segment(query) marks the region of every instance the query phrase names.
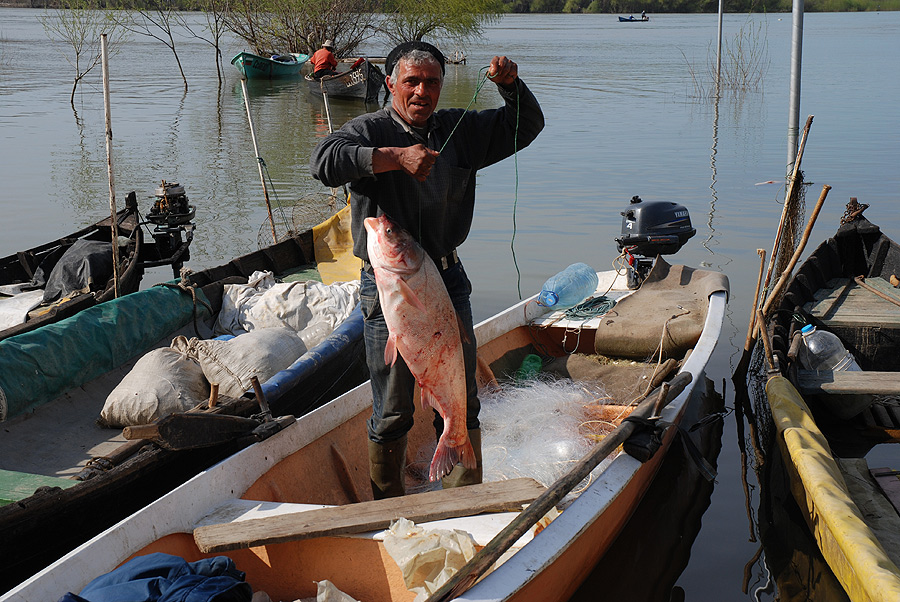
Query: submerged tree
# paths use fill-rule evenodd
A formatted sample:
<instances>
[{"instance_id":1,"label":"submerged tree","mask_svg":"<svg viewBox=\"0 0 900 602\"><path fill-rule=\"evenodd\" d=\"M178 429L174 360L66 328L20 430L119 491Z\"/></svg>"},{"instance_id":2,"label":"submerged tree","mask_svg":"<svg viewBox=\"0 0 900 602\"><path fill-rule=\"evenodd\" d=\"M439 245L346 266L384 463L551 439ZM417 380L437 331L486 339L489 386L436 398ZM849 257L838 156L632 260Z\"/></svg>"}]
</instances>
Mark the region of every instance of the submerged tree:
<instances>
[{"instance_id":1,"label":"submerged tree","mask_svg":"<svg viewBox=\"0 0 900 602\"><path fill-rule=\"evenodd\" d=\"M263 55L280 52L293 52L311 54L327 39L335 40L337 56L344 56L354 53L360 44L373 34L373 0L234 0L230 5L226 17L226 24L229 29L248 43L256 54Z\"/></svg>"},{"instance_id":2,"label":"submerged tree","mask_svg":"<svg viewBox=\"0 0 900 602\"><path fill-rule=\"evenodd\" d=\"M130 32L152 38L162 42L172 51L184 83L185 93L188 89L188 84L176 47L174 32L174 27L182 24L183 20L174 3L167 0L126 0L133 12L120 11L116 14L119 24Z\"/></svg>"},{"instance_id":3,"label":"submerged tree","mask_svg":"<svg viewBox=\"0 0 900 602\"><path fill-rule=\"evenodd\" d=\"M224 34L228 30L225 19L228 0L199 0L198 7L204 14L206 19L205 32L197 31L186 19L181 19L182 24L191 35L211 45L215 52L215 58L219 85L221 86L224 78L223 56L221 46L221 41Z\"/></svg>"},{"instance_id":4,"label":"submerged tree","mask_svg":"<svg viewBox=\"0 0 900 602\"><path fill-rule=\"evenodd\" d=\"M84 77L100 64L101 60L100 38L103 33L107 34L108 54L114 54L125 40L125 32L123 28L113 16L112 10L107 8L102 0L61 0L56 3L57 8L47 10L39 19L45 31L51 39L66 43L72 47L72 55L65 54L65 59L76 69L70 98L70 102L74 109L74 98L78 85Z\"/></svg>"},{"instance_id":5,"label":"submerged tree","mask_svg":"<svg viewBox=\"0 0 900 602\"><path fill-rule=\"evenodd\" d=\"M406 41L421 40L428 37L435 41L446 40L461 44L481 36L485 25L492 23L499 19L503 6L499 0L386 0L383 6L385 16L378 30L392 45Z\"/></svg>"}]
</instances>

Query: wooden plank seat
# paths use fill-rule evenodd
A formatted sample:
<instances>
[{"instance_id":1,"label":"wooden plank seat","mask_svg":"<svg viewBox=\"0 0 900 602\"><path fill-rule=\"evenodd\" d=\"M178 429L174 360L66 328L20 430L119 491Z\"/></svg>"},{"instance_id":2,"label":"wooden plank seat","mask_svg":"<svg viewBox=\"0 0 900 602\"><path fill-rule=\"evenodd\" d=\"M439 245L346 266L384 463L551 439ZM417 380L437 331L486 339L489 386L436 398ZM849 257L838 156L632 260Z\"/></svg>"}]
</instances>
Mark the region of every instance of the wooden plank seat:
<instances>
[{"instance_id":1,"label":"wooden plank seat","mask_svg":"<svg viewBox=\"0 0 900 602\"><path fill-rule=\"evenodd\" d=\"M391 499L370 501L338 506L322 506L236 500L220 507L196 525L193 534L198 547L203 553L219 552L317 537L350 535L387 529L394 520L405 518L417 523L489 513L520 511L523 505L533 501L546 489L533 479L521 478L464 487L413 494ZM498 531L503 528L512 517L501 519Z\"/></svg>"},{"instance_id":2,"label":"wooden plank seat","mask_svg":"<svg viewBox=\"0 0 900 602\"><path fill-rule=\"evenodd\" d=\"M900 306L895 304L860 286L850 279L841 278L829 281L827 288L820 289L815 295L815 300L806 304L804 308L809 314L822 322L829 330L842 327L855 328L876 325L888 329L900 329ZM900 302L900 292L882 278L875 277L864 280L868 285L893 298Z\"/></svg>"},{"instance_id":3,"label":"wooden plank seat","mask_svg":"<svg viewBox=\"0 0 900 602\"><path fill-rule=\"evenodd\" d=\"M801 394L860 394L883 395L900 395L900 372L855 371L840 371L836 372L826 371L798 370L798 377Z\"/></svg>"}]
</instances>

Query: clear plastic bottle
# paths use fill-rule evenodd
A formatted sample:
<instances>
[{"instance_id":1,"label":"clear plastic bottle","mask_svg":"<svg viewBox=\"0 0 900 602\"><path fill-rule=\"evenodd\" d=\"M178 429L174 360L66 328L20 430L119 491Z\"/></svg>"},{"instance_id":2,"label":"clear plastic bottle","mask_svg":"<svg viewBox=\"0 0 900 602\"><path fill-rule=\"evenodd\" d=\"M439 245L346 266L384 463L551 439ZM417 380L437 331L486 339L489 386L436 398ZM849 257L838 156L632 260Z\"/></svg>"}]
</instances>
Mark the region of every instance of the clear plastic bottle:
<instances>
[{"instance_id":1,"label":"clear plastic bottle","mask_svg":"<svg viewBox=\"0 0 900 602\"><path fill-rule=\"evenodd\" d=\"M799 352L799 358L804 367L811 370L842 371L857 371L861 370L852 354L847 350L836 335L828 331L818 330L812 325L806 325L801 330L804 343Z\"/></svg>"},{"instance_id":2,"label":"clear plastic bottle","mask_svg":"<svg viewBox=\"0 0 900 602\"><path fill-rule=\"evenodd\" d=\"M598 277L596 271L585 263L574 263L546 281L538 298L538 304L560 310L576 305L595 292L598 285Z\"/></svg>"}]
</instances>

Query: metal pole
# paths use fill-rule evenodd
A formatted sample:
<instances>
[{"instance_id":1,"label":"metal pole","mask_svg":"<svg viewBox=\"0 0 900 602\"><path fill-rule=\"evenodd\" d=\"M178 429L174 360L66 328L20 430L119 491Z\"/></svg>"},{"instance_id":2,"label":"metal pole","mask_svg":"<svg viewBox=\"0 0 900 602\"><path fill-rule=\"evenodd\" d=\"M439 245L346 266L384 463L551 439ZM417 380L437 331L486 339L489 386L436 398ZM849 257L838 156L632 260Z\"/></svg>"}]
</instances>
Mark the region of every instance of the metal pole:
<instances>
[{"instance_id":1,"label":"metal pole","mask_svg":"<svg viewBox=\"0 0 900 602\"><path fill-rule=\"evenodd\" d=\"M791 173L797 156L800 116L800 102L803 24L804 0L793 0L793 16L791 67L791 73L788 134L787 173Z\"/></svg>"},{"instance_id":2,"label":"metal pole","mask_svg":"<svg viewBox=\"0 0 900 602\"><path fill-rule=\"evenodd\" d=\"M718 11L717 63L716 66L716 97L718 98L720 90L719 87L721 68L722 39L723 31L723 24L724 0L719 0Z\"/></svg>"},{"instance_id":3,"label":"metal pole","mask_svg":"<svg viewBox=\"0 0 900 602\"><path fill-rule=\"evenodd\" d=\"M246 78L241 77L242 92L243 94L254 151L257 159L259 173L263 189L269 219L271 227L271 231L274 243L278 243L273 215L265 181L262 164L262 159L259 153L249 105L249 97L247 87Z\"/></svg>"},{"instance_id":4,"label":"metal pole","mask_svg":"<svg viewBox=\"0 0 900 602\"><path fill-rule=\"evenodd\" d=\"M108 169L109 195L109 201L111 216L111 235L114 285L114 295L117 299L120 293L119 287L118 229L113 168L111 115L110 106L107 35L101 33L101 55L106 133L106 146Z\"/></svg>"}]
</instances>

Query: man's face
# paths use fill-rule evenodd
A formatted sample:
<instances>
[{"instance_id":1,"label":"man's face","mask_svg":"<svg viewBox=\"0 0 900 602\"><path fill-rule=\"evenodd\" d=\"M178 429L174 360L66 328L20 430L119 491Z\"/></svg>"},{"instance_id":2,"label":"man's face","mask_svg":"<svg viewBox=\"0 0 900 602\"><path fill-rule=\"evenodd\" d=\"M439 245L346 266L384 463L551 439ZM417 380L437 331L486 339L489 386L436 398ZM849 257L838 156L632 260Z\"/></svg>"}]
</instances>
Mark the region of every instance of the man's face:
<instances>
[{"instance_id":1,"label":"man's face","mask_svg":"<svg viewBox=\"0 0 900 602\"><path fill-rule=\"evenodd\" d=\"M436 108L442 88L442 76L440 66L435 62L409 63L405 59L401 59L394 68L394 77L388 78L388 87L393 96L392 107L406 122L415 127L424 127L428 119Z\"/></svg>"}]
</instances>

